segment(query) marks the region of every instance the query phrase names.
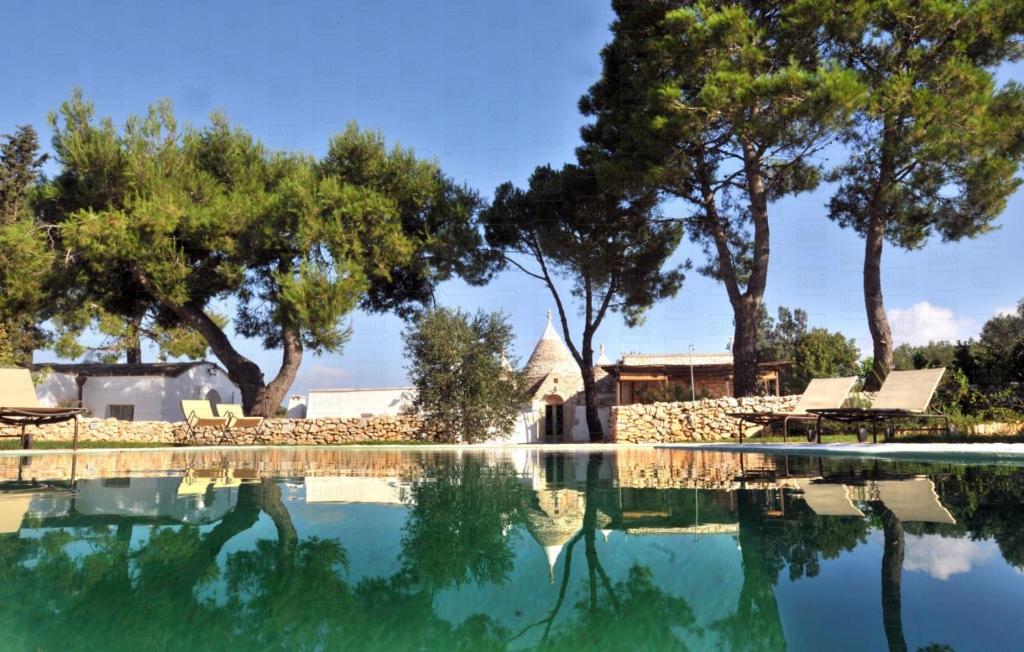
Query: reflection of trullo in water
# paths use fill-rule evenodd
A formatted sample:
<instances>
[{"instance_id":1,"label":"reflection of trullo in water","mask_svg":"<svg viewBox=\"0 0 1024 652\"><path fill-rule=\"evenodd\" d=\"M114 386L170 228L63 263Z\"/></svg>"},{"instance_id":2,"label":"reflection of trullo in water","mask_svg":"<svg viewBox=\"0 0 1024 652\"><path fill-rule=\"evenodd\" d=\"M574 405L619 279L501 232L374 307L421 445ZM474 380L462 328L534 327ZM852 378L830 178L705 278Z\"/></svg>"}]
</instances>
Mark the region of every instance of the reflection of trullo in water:
<instances>
[{"instance_id":1,"label":"reflection of trullo in water","mask_svg":"<svg viewBox=\"0 0 1024 652\"><path fill-rule=\"evenodd\" d=\"M583 492L572 489L543 489L535 492L535 504L529 506L526 513L526 527L543 549L549 565L549 581L554 582L554 568L563 548L582 528L585 508L585 496Z\"/></svg>"}]
</instances>

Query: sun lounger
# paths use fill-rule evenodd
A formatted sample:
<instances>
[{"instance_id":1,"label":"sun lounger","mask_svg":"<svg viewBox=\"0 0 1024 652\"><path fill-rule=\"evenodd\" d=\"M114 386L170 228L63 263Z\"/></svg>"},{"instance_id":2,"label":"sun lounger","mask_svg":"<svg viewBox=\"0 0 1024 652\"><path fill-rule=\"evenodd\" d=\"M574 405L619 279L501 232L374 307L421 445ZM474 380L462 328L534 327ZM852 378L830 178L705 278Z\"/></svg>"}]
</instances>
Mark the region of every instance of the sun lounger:
<instances>
[{"instance_id":1,"label":"sun lounger","mask_svg":"<svg viewBox=\"0 0 1024 652\"><path fill-rule=\"evenodd\" d=\"M805 503L819 516L864 516L863 512L854 504L854 500L868 502L881 501L890 512L902 522L917 522L947 524L955 524L956 520L940 500L933 481L925 475L911 478L869 481L855 486L828 482L820 478L799 478L796 483L802 492Z\"/></svg>"},{"instance_id":2,"label":"sun lounger","mask_svg":"<svg viewBox=\"0 0 1024 652\"><path fill-rule=\"evenodd\" d=\"M177 498L204 495L212 481L206 478L198 478L184 477L179 482L176 493Z\"/></svg>"},{"instance_id":3,"label":"sun lounger","mask_svg":"<svg viewBox=\"0 0 1024 652\"><path fill-rule=\"evenodd\" d=\"M728 415L740 420L739 440L742 444L744 433L744 422L768 427L782 422L784 442L788 437L788 422L795 420L816 421L818 417L808 411L819 408L837 408L841 407L857 379L856 377L812 379L791 412L735 412Z\"/></svg>"},{"instance_id":4,"label":"sun lounger","mask_svg":"<svg viewBox=\"0 0 1024 652\"><path fill-rule=\"evenodd\" d=\"M17 368L0 368L0 423L19 426L22 448L31 448L31 435L26 434L25 430L28 425L37 426L74 420L73 449L77 449L78 439L78 421L76 417L83 412L83 408L40 407L30 373L27 369Z\"/></svg>"},{"instance_id":5,"label":"sun lounger","mask_svg":"<svg viewBox=\"0 0 1024 652\"><path fill-rule=\"evenodd\" d=\"M16 533L20 528L25 516L28 512L33 496L32 492L16 491L14 492L0 492L0 534Z\"/></svg>"},{"instance_id":6,"label":"sun lounger","mask_svg":"<svg viewBox=\"0 0 1024 652\"><path fill-rule=\"evenodd\" d=\"M863 512L853 504L848 486L844 484L835 484L823 482L818 482L810 478L802 478L797 480L798 486L802 492L805 503L819 516L849 516L864 517Z\"/></svg>"},{"instance_id":7,"label":"sun lounger","mask_svg":"<svg viewBox=\"0 0 1024 652\"><path fill-rule=\"evenodd\" d=\"M264 417L249 416L245 416L241 405L235 404L216 404L218 415L229 418L228 427L231 430L251 430L253 435L250 443L255 443L264 422Z\"/></svg>"},{"instance_id":8,"label":"sun lounger","mask_svg":"<svg viewBox=\"0 0 1024 652\"><path fill-rule=\"evenodd\" d=\"M227 428L228 417L214 415L211 403L205 400L182 400L181 403L187 429L194 443L198 444L197 428L211 428L221 433L216 443L220 443L230 438L230 433Z\"/></svg>"},{"instance_id":9,"label":"sun lounger","mask_svg":"<svg viewBox=\"0 0 1024 652\"><path fill-rule=\"evenodd\" d=\"M902 522L918 522L948 524L955 524L956 520L941 503L933 481L925 475L917 478L894 481L879 480L875 482L879 498L892 513Z\"/></svg>"},{"instance_id":10,"label":"sun lounger","mask_svg":"<svg viewBox=\"0 0 1024 652\"><path fill-rule=\"evenodd\" d=\"M807 410L818 417L817 439L820 444L821 420L825 419L845 423L865 423L870 424L874 441L877 442L877 426L884 423L886 438L895 437L896 433L895 423L897 419L907 418L940 419L944 421L946 431L950 430L948 418L943 413L926 411L945 371L944 367L904 371L892 371L885 380L870 408L823 408ZM862 427L857 434L860 441L866 441L867 433Z\"/></svg>"}]
</instances>

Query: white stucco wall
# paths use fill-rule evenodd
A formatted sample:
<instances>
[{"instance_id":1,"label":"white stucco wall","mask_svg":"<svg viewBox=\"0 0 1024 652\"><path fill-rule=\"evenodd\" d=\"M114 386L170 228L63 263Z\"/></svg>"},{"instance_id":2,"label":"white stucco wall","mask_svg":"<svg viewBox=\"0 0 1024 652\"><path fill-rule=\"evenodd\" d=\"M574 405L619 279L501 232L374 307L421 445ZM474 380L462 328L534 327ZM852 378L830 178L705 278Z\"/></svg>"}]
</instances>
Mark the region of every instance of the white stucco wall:
<instances>
[{"instance_id":1,"label":"white stucco wall","mask_svg":"<svg viewBox=\"0 0 1024 652\"><path fill-rule=\"evenodd\" d=\"M99 376L89 377L85 384L83 392L83 403L92 416L100 418L108 417L108 406L114 404L134 404L134 421L179 421L183 419L180 400L208 398L211 390L217 390L221 403L237 403L241 401L240 391L227 377L226 372L210 362L195 367L176 377L155 376ZM46 406L56 406L78 400L78 390L74 374L51 372L36 389L40 404Z\"/></svg>"},{"instance_id":2,"label":"white stucco wall","mask_svg":"<svg viewBox=\"0 0 1024 652\"><path fill-rule=\"evenodd\" d=\"M83 392L83 403L93 416L106 419L108 406L112 404L134 404L134 420L141 421L165 420L162 398L166 379L162 376L130 376L126 377L90 377L85 384Z\"/></svg>"},{"instance_id":3,"label":"white stucco wall","mask_svg":"<svg viewBox=\"0 0 1024 652\"><path fill-rule=\"evenodd\" d=\"M527 444L536 443L543 443L543 432L541 428L543 416L543 404L538 403L530 409L524 409L517 419L515 427L508 438L496 438L485 443ZM567 423L569 430L570 442L589 442L589 434L586 423L585 412L585 406L576 406L573 414L571 423ZM610 432L609 423L610 407L598 407L598 414L606 437Z\"/></svg>"},{"instance_id":4,"label":"white stucco wall","mask_svg":"<svg viewBox=\"0 0 1024 652\"><path fill-rule=\"evenodd\" d=\"M306 411L306 418L312 419L324 417L357 418L365 416L388 415L396 415L412 407L411 398L415 390L410 387L398 387L400 388L340 389L310 390Z\"/></svg>"},{"instance_id":5,"label":"white stucco wall","mask_svg":"<svg viewBox=\"0 0 1024 652\"><path fill-rule=\"evenodd\" d=\"M358 503L403 504L409 501L411 482L394 477L316 476L304 478L305 496L305 503Z\"/></svg>"},{"instance_id":6,"label":"white stucco wall","mask_svg":"<svg viewBox=\"0 0 1024 652\"><path fill-rule=\"evenodd\" d=\"M37 397L41 406L56 407L78 400L77 387L74 376L60 373L47 373L36 389Z\"/></svg>"},{"instance_id":7,"label":"white stucco wall","mask_svg":"<svg viewBox=\"0 0 1024 652\"><path fill-rule=\"evenodd\" d=\"M518 417L514 428L508 439L500 440L494 440L495 444L503 441L510 444L523 444L534 443L539 441L540 414L532 409L524 409Z\"/></svg>"},{"instance_id":8,"label":"white stucco wall","mask_svg":"<svg viewBox=\"0 0 1024 652\"><path fill-rule=\"evenodd\" d=\"M586 420L586 410L585 406L577 406L574 411L573 422L571 428L571 437L573 442L589 442L589 432ZM609 416L610 418L610 408L606 407L598 407L598 415L604 433L606 438L610 435Z\"/></svg>"},{"instance_id":9,"label":"white stucco wall","mask_svg":"<svg viewBox=\"0 0 1024 652\"><path fill-rule=\"evenodd\" d=\"M305 396L299 395L293 395L288 398L286 405L286 416L291 419L301 419L306 418L307 400Z\"/></svg>"},{"instance_id":10,"label":"white stucco wall","mask_svg":"<svg viewBox=\"0 0 1024 652\"><path fill-rule=\"evenodd\" d=\"M184 419L180 401L186 400L210 398L210 391L216 391L221 398L215 402L226 403L241 403L241 393L237 386L229 380L225 371L212 364L204 364L195 367L177 377L167 378L162 399L163 417L159 420L178 421Z\"/></svg>"}]
</instances>

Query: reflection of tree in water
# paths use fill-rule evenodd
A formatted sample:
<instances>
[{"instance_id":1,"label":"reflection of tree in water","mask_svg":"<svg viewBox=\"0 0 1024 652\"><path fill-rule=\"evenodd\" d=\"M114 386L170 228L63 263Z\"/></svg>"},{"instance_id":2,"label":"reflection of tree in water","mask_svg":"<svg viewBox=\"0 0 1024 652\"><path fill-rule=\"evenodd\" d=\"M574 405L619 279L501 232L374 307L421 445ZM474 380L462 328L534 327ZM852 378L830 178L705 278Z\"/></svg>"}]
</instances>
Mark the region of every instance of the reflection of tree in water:
<instances>
[{"instance_id":1,"label":"reflection of tree in water","mask_svg":"<svg viewBox=\"0 0 1024 652\"><path fill-rule=\"evenodd\" d=\"M23 639L3 647L34 649L103 649L115 642L117 647L145 649L169 649L189 646L197 649L230 648L234 635L223 623L223 611L196 597L196 589L218 578L216 559L226 541L255 524L263 498L263 485L247 485L240 488L237 506L204 535L195 527L153 529L144 548L133 552L130 547L131 527L100 527L46 532L38 539L9 536L0 545L0 573L7 581L0 583L8 623L24 623L24 629L7 628L6 636ZM76 559L69 552L69 544L87 542L89 553Z\"/></svg>"},{"instance_id":2,"label":"reflection of tree in water","mask_svg":"<svg viewBox=\"0 0 1024 652\"><path fill-rule=\"evenodd\" d=\"M413 501L401 540L403 567L414 580L433 590L462 586L471 580L480 583L504 583L512 571L514 556L510 532L522 519L521 514L526 492L512 466L506 463L491 465L484 459L469 455L460 463L442 464L428 468L422 478L416 481L412 489Z\"/></svg>"},{"instance_id":3,"label":"reflection of tree in water","mask_svg":"<svg viewBox=\"0 0 1024 652\"><path fill-rule=\"evenodd\" d=\"M556 599L546 616L517 632L509 641L515 641L536 630L540 631L540 646L555 649L686 649L678 635L683 629L699 636L692 610L684 599L669 595L655 585L649 568L636 564L630 567L626 579L613 583L602 564L597 551L596 538L598 529L608 525L609 519L600 509L600 469L606 457L600 453L591 453L588 458L584 496L585 505L581 528L564 546L564 560ZM582 540L587 568L587 581L583 595L573 606L573 611L556 630L554 626L569 598L569 586L576 547Z\"/></svg>"},{"instance_id":4,"label":"reflection of tree in water","mask_svg":"<svg viewBox=\"0 0 1024 652\"><path fill-rule=\"evenodd\" d=\"M732 615L716 623L714 627L724 638L726 648L734 650L779 650L787 648L774 591L782 569L788 567L790 580L816 576L820 570L820 560L836 558L841 552L850 550L866 540L868 525L863 519L854 517L818 517L802 500L787 503L785 515L781 517L770 516L763 503L764 491L737 491L737 507L740 526L738 541L742 556L743 582L736 610Z\"/></svg>"},{"instance_id":5,"label":"reflection of tree in water","mask_svg":"<svg viewBox=\"0 0 1024 652\"><path fill-rule=\"evenodd\" d=\"M956 530L967 533L974 539L995 539L1005 561L1020 569L1024 569L1024 473L1018 468L983 466L952 467L952 472L935 478L937 494L957 520ZM948 527L941 531L946 534L955 529Z\"/></svg>"},{"instance_id":6,"label":"reflection of tree in water","mask_svg":"<svg viewBox=\"0 0 1024 652\"><path fill-rule=\"evenodd\" d=\"M819 474L888 479L925 475L933 481L939 501L954 517L956 524L904 523L906 532L916 534L937 534L948 537L969 537L974 540L991 539L997 543L1004 559L1019 569L1024 570L1024 472L1020 467L977 464L971 465L869 460L825 460L796 458L790 465L790 472L813 471Z\"/></svg>"},{"instance_id":7,"label":"reflection of tree in water","mask_svg":"<svg viewBox=\"0 0 1024 652\"><path fill-rule=\"evenodd\" d=\"M818 516L802 501L792 501L787 504L785 517L779 518L769 517L756 502L756 492L742 492L740 499L740 513L741 533L746 529L751 536L761 541L760 546L764 548L764 562L769 565L773 585L777 580L780 571L786 566L790 580L817 576L820 571L822 561L838 558L841 553L850 551L867 540L869 525L863 518L842 516Z\"/></svg>"},{"instance_id":8,"label":"reflection of tree in water","mask_svg":"<svg viewBox=\"0 0 1024 652\"><path fill-rule=\"evenodd\" d=\"M903 525L897 517L880 502L871 506L880 515L883 528L883 554L881 568L881 603L884 629L890 652L903 652L907 650L902 621L902 593L901 585L905 546L905 539Z\"/></svg>"},{"instance_id":9,"label":"reflection of tree in water","mask_svg":"<svg viewBox=\"0 0 1024 652\"><path fill-rule=\"evenodd\" d=\"M233 649L423 648L498 649L535 644L556 648L675 648L702 635L687 601L661 591L647 566L605 568L597 541L598 530L621 517L598 473L604 458L599 454L588 458L582 517L564 547L552 597L542 619L510 632L482 612L455 624L436 615L439 591L475 583L503 583L513 573L515 532L537 501L511 466L494 466L471 456L456 464L434 467L414 487L408 520L402 533L401 570L393 576L349 580L343 541L298 536L276 482L245 483L239 487L237 503L221 520L202 529L193 526L151 528L141 546L132 546L133 521L126 517L114 527L52 529L37 536L0 535L0 599L8 625L0 633L0 649L158 648ZM885 534L881 574L883 622L891 650L906 649L899 608L904 531L995 537L1009 561L1024 559L1019 543L1023 493L1020 473L970 467L935 479L940 498L958 518L955 527L900 523L883 506L871 504L868 518L816 516L803 501L789 501L782 515L765 507L764 492L736 491L743 580L734 614L712 625L724 649L784 649L785 645L774 589L785 568L791 579L816 576L823 562L863 542L872 524ZM262 514L274 525L274 535L229 554L221 567L227 543L256 524Z\"/></svg>"},{"instance_id":10,"label":"reflection of tree in water","mask_svg":"<svg viewBox=\"0 0 1024 652\"><path fill-rule=\"evenodd\" d=\"M576 603L574 616L549 639L550 646L556 649L606 649L669 650L686 649L676 634L685 629L699 635L692 610L684 599L668 595L654 584L650 568L634 564L629 570L626 579L616 583L605 600L589 597Z\"/></svg>"},{"instance_id":11,"label":"reflection of tree in water","mask_svg":"<svg viewBox=\"0 0 1024 652\"><path fill-rule=\"evenodd\" d=\"M285 650L359 648L422 649L424 642L445 649L499 649L506 635L485 616L474 616L455 626L435 615L431 597L407 570L391 578L365 579L352 586L345 578L347 556L340 541L298 537L277 483L269 481L241 484L236 506L205 534L193 526L154 528L142 548L130 549L131 527L52 530L35 539L0 534L0 596L5 602L5 622L19 624L0 633L0 647L7 649L272 649ZM230 539L254 526L262 511L275 524L276 538L257 540L253 548L228 554L223 578L216 560ZM75 557L68 553L69 544L88 542L88 553ZM208 588L222 588L224 599L204 595Z\"/></svg>"}]
</instances>

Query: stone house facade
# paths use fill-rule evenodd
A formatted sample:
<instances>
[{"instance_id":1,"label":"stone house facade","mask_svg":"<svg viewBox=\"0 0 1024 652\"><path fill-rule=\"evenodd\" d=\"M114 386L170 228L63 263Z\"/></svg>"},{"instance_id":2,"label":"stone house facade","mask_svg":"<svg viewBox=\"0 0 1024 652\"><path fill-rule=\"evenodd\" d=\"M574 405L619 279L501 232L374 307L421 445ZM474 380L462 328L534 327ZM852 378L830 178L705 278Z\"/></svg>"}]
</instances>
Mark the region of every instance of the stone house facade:
<instances>
[{"instance_id":1,"label":"stone house facade","mask_svg":"<svg viewBox=\"0 0 1024 652\"><path fill-rule=\"evenodd\" d=\"M574 358L553 326L551 312L548 311L547 324L524 368L529 388L529 401L521 414L512 438L513 443L553 443L590 441L586 423L582 375ZM608 363L602 348L599 361L595 369L598 391L599 416L606 436L609 432L609 411L614 402L614 388L607 373L600 365Z\"/></svg>"}]
</instances>

